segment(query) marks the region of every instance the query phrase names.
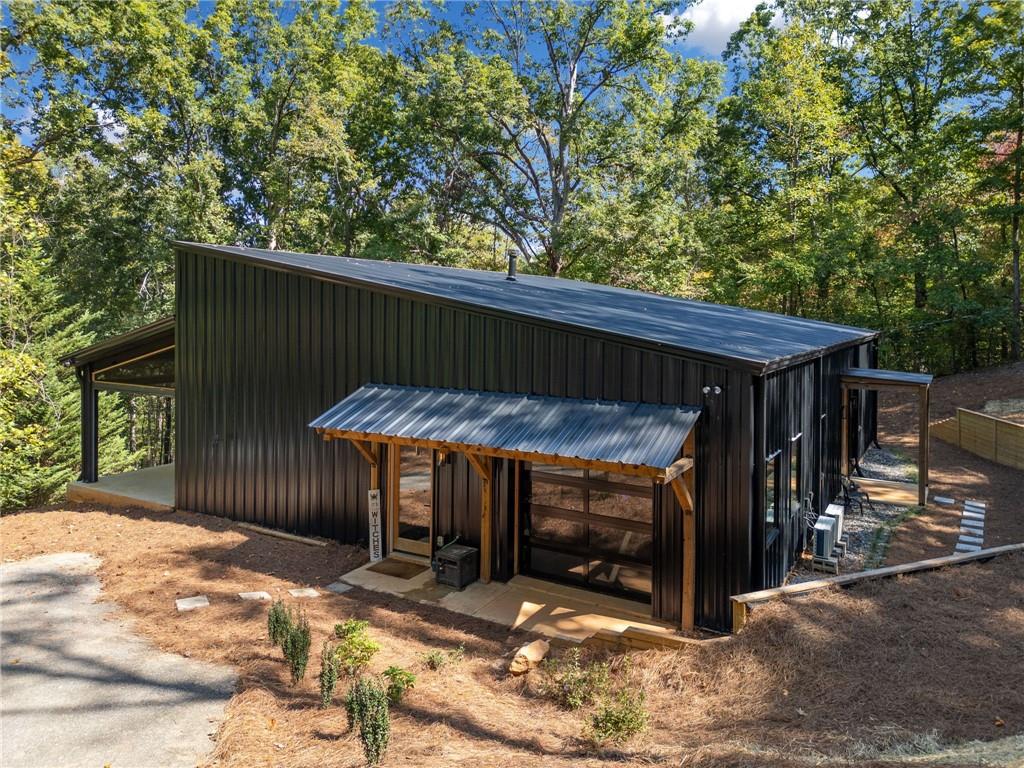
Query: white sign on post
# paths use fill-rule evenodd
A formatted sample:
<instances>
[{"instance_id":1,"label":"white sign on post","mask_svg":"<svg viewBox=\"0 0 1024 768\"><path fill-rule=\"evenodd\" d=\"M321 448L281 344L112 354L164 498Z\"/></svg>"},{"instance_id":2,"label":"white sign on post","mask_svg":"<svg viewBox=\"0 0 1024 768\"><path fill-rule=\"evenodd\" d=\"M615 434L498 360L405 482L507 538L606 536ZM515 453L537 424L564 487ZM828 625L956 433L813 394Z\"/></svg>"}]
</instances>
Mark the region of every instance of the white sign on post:
<instances>
[{"instance_id":1,"label":"white sign on post","mask_svg":"<svg viewBox=\"0 0 1024 768\"><path fill-rule=\"evenodd\" d=\"M369 553L371 562L375 562L380 561L383 557L382 526L380 503L380 489L371 489L369 492Z\"/></svg>"}]
</instances>

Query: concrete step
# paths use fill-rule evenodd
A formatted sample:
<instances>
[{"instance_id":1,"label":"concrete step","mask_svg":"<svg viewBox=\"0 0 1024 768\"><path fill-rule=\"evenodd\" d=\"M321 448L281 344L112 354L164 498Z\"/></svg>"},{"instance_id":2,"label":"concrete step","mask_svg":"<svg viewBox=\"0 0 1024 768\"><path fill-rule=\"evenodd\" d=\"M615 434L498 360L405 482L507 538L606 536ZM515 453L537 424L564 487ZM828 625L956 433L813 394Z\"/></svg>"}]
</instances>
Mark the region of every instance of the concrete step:
<instances>
[{"instance_id":1,"label":"concrete step","mask_svg":"<svg viewBox=\"0 0 1024 768\"><path fill-rule=\"evenodd\" d=\"M983 537L973 536L962 533L959 538L959 543L965 543L975 545L984 545Z\"/></svg>"},{"instance_id":2,"label":"concrete step","mask_svg":"<svg viewBox=\"0 0 1024 768\"><path fill-rule=\"evenodd\" d=\"M963 513L963 518L979 520L984 520L985 516L984 512L977 512L965 510Z\"/></svg>"},{"instance_id":3,"label":"concrete step","mask_svg":"<svg viewBox=\"0 0 1024 768\"><path fill-rule=\"evenodd\" d=\"M980 550L982 546L978 545L965 543L957 543L955 547L955 551L960 553L975 552Z\"/></svg>"},{"instance_id":4,"label":"concrete step","mask_svg":"<svg viewBox=\"0 0 1024 768\"><path fill-rule=\"evenodd\" d=\"M980 520L968 519L962 519L960 523L961 527L966 527L975 530L984 530L984 521Z\"/></svg>"}]
</instances>

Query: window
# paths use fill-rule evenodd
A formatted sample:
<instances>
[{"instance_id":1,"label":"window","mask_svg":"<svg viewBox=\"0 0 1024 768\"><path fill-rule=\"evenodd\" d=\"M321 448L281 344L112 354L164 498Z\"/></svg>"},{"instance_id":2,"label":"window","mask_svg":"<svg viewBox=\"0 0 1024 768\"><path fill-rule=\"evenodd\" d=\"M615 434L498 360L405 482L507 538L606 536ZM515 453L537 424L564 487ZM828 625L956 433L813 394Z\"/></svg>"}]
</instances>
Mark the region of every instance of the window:
<instances>
[{"instance_id":1,"label":"window","mask_svg":"<svg viewBox=\"0 0 1024 768\"><path fill-rule=\"evenodd\" d=\"M795 512L800 511L802 504L801 487L802 433L792 438L791 443L790 470L790 499L791 509Z\"/></svg>"},{"instance_id":2,"label":"window","mask_svg":"<svg viewBox=\"0 0 1024 768\"><path fill-rule=\"evenodd\" d=\"M781 453L777 451L768 458L766 466L764 506L766 528L777 528L778 524L779 490L779 468L778 459Z\"/></svg>"}]
</instances>

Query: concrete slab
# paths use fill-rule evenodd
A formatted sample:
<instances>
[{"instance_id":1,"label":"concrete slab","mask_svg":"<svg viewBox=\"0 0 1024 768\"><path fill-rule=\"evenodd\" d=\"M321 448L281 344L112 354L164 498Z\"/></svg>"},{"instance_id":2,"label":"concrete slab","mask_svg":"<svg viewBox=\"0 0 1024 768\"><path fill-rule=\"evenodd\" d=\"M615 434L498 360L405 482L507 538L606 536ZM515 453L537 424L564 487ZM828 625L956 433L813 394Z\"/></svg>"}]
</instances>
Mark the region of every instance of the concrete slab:
<instances>
[{"instance_id":1,"label":"concrete slab","mask_svg":"<svg viewBox=\"0 0 1024 768\"><path fill-rule=\"evenodd\" d=\"M986 507L986 502L980 500L972 499L968 499L963 503L967 506L979 507L983 509Z\"/></svg>"},{"instance_id":2,"label":"concrete slab","mask_svg":"<svg viewBox=\"0 0 1024 768\"><path fill-rule=\"evenodd\" d=\"M0 740L0 763L4 768L79 767L188 768L203 763L212 746L211 736L235 687L235 670L163 652L133 633L110 603L97 602L101 592L95 573L100 561L88 554L65 553L0 565L0 664L3 670L3 692L0 702L3 736Z\"/></svg>"},{"instance_id":3,"label":"concrete slab","mask_svg":"<svg viewBox=\"0 0 1024 768\"><path fill-rule=\"evenodd\" d=\"M984 529L984 520L980 520L969 518L964 518L960 520L960 525L971 529L982 530Z\"/></svg>"},{"instance_id":4,"label":"concrete slab","mask_svg":"<svg viewBox=\"0 0 1024 768\"><path fill-rule=\"evenodd\" d=\"M974 536L967 534L961 533L959 538L959 542L962 543L977 545L983 545L984 542L983 537Z\"/></svg>"},{"instance_id":5,"label":"concrete slab","mask_svg":"<svg viewBox=\"0 0 1024 768\"><path fill-rule=\"evenodd\" d=\"M174 463L130 472L100 477L96 483L84 483L76 481L69 484L65 495L69 501L84 502L91 502L120 507L132 507L148 509L155 511L172 511L175 503L174 492Z\"/></svg>"},{"instance_id":6,"label":"concrete slab","mask_svg":"<svg viewBox=\"0 0 1024 768\"><path fill-rule=\"evenodd\" d=\"M975 552L980 550L981 546L976 544L962 543L957 543L955 547L955 551L964 553L969 552Z\"/></svg>"},{"instance_id":7,"label":"concrete slab","mask_svg":"<svg viewBox=\"0 0 1024 768\"><path fill-rule=\"evenodd\" d=\"M950 497L940 496L934 496L933 499L934 502L939 504L948 506L956 504L955 499Z\"/></svg>"},{"instance_id":8,"label":"concrete slab","mask_svg":"<svg viewBox=\"0 0 1024 768\"><path fill-rule=\"evenodd\" d=\"M299 588L287 590L293 597L302 598L316 598L320 596L319 592L315 589L311 588Z\"/></svg>"},{"instance_id":9,"label":"concrete slab","mask_svg":"<svg viewBox=\"0 0 1024 768\"><path fill-rule=\"evenodd\" d=\"M327 585L326 589L331 592L337 594L343 594L351 590L352 586L341 581L337 581Z\"/></svg>"},{"instance_id":10,"label":"concrete slab","mask_svg":"<svg viewBox=\"0 0 1024 768\"><path fill-rule=\"evenodd\" d=\"M175 602L178 612L184 612L210 606L207 596L193 596L193 597L177 599Z\"/></svg>"},{"instance_id":11,"label":"concrete slab","mask_svg":"<svg viewBox=\"0 0 1024 768\"><path fill-rule=\"evenodd\" d=\"M962 513L962 517L966 519L984 520L985 516L984 512L975 512L966 510Z\"/></svg>"},{"instance_id":12,"label":"concrete slab","mask_svg":"<svg viewBox=\"0 0 1024 768\"><path fill-rule=\"evenodd\" d=\"M238 595L242 600L255 601L267 601L271 600L271 595L264 591L257 591L253 592L248 592L238 593Z\"/></svg>"},{"instance_id":13,"label":"concrete slab","mask_svg":"<svg viewBox=\"0 0 1024 768\"><path fill-rule=\"evenodd\" d=\"M645 604L518 575L508 582L474 582L461 591L435 584L433 573L429 570L410 579L403 579L367 570L367 565L342 576L345 582L370 590L389 593L419 602L437 605L452 611L484 619L511 628L521 628L566 641L580 642L601 629L620 631L631 625L657 632L673 632L675 628L651 618Z\"/></svg>"}]
</instances>

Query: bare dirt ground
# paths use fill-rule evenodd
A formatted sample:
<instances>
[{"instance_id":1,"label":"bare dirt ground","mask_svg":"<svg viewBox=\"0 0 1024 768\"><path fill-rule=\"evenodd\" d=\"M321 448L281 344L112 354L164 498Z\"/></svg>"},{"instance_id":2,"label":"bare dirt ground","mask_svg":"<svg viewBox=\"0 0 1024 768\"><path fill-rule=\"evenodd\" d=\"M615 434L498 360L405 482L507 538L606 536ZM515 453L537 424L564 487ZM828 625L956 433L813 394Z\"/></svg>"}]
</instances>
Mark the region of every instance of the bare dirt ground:
<instances>
[{"instance_id":1,"label":"bare dirt ground","mask_svg":"<svg viewBox=\"0 0 1024 768\"><path fill-rule=\"evenodd\" d=\"M933 438L930 442L931 470L930 475L931 495L951 496L960 502L968 498L981 499L987 506L984 541L987 547L1024 541L1024 472L1000 465ZM1024 362L1016 364L938 378L932 386L930 415L933 422L955 415L957 407L981 411L988 401L1010 400L1024 396ZM926 512L906 522L895 534L888 553L887 563L892 564L951 554L959 534L960 506L948 509L932 503ZM883 392L879 397L879 438L883 447L895 447L909 457L917 457L917 399Z\"/></svg>"},{"instance_id":2,"label":"bare dirt ground","mask_svg":"<svg viewBox=\"0 0 1024 768\"><path fill-rule=\"evenodd\" d=\"M137 631L165 650L237 667L239 683L208 766L361 766L360 746L347 728L343 708L317 709L318 650L335 622L350 617L366 618L383 649L371 665L375 673L394 663L417 672L416 687L394 712L387 766L591 766L617 764L725 766L888 765L1014 765L1024 758L1024 559L1021 555L758 608L744 632L730 641L684 652L652 651L612 657L618 679L644 686L652 719L649 731L623 748L598 749L583 738L587 716L563 711L535 693L533 683L506 679L508 656L528 637L482 621L359 589L297 602L285 590L298 586L323 587L366 558L362 550L334 545L321 549L245 531L224 520L181 512L167 514L67 505L5 515L0 521L3 560L9 562L49 552L86 551L102 557L103 598L121 605ZM313 655L306 680L293 688L279 653L266 639L266 604L240 601L236 592L265 590L305 609L313 629ZM465 660L436 672L425 669L419 657L428 650L465 646ZM205 593L212 605L190 613L176 613L175 598Z\"/></svg>"}]
</instances>

